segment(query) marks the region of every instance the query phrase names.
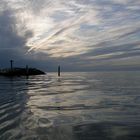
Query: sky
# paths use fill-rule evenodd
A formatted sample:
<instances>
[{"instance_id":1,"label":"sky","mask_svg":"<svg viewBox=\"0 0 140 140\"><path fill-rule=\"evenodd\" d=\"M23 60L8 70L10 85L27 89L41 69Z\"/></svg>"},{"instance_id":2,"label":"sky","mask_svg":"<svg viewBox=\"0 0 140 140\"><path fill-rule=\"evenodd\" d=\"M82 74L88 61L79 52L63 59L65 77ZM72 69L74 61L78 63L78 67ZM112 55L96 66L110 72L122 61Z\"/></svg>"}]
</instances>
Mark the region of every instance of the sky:
<instances>
[{"instance_id":1,"label":"sky","mask_svg":"<svg viewBox=\"0 0 140 140\"><path fill-rule=\"evenodd\" d=\"M132 70L140 69L140 0L67 0L1 0L0 3L0 68L9 67L9 60L14 60L14 65L18 67L23 67L27 64L32 67L36 67L48 71L55 71L58 65L61 65L64 71L81 71L104 70L121 70L134 69Z\"/></svg>"}]
</instances>

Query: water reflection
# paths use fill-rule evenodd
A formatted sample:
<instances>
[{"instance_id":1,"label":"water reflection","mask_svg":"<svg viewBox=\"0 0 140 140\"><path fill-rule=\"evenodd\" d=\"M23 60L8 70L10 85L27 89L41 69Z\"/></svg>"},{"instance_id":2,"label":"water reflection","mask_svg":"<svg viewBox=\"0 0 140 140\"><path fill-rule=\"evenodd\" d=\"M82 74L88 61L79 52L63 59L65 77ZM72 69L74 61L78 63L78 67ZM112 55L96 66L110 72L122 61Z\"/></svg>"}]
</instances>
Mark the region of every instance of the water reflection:
<instances>
[{"instance_id":1,"label":"water reflection","mask_svg":"<svg viewBox=\"0 0 140 140\"><path fill-rule=\"evenodd\" d=\"M98 123L77 125L78 126L74 127L74 130L73 130L77 139L80 140L92 140L90 139L100 140L104 139L105 140L123 140L121 139L127 140L131 139L132 140L136 139L138 140L140 138L139 129L140 127L138 127L132 124L119 123L109 122L100 122Z\"/></svg>"},{"instance_id":2,"label":"water reflection","mask_svg":"<svg viewBox=\"0 0 140 140\"><path fill-rule=\"evenodd\" d=\"M140 114L139 110L140 104L139 88L140 77L140 73L124 72L126 73L120 72L116 73L64 73L59 79L55 73L49 74L45 76L37 76L29 77L28 79L24 78L16 78L12 80L0 77L0 139L5 140L23 139L24 140L32 139L39 140L66 140L86 140L93 139L98 140L103 139L107 140L130 139L134 139L138 140L140 137L139 133L140 127Z\"/></svg>"},{"instance_id":3,"label":"water reflection","mask_svg":"<svg viewBox=\"0 0 140 140\"><path fill-rule=\"evenodd\" d=\"M7 140L13 137L18 137L18 136L22 131L20 133L20 128L21 117L24 110L26 110L24 113L24 115L27 110L26 109L26 102L28 99L28 97L26 93L27 91L26 79L14 78L15 79L11 78L0 77L0 139L7 139Z\"/></svg>"}]
</instances>

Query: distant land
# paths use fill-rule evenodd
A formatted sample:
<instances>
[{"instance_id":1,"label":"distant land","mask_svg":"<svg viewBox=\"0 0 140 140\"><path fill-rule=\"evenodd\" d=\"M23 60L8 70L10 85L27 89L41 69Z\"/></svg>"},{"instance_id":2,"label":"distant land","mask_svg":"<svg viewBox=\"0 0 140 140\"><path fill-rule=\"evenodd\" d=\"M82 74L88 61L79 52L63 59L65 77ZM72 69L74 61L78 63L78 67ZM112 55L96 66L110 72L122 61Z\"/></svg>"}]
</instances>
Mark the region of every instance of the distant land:
<instances>
[{"instance_id":1,"label":"distant land","mask_svg":"<svg viewBox=\"0 0 140 140\"><path fill-rule=\"evenodd\" d=\"M0 75L3 76L24 76L37 75L41 75L46 73L42 71L35 68L11 68L13 69L9 68L11 69L0 69Z\"/></svg>"},{"instance_id":2,"label":"distant land","mask_svg":"<svg viewBox=\"0 0 140 140\"><path fill-rule=\"evenodd\" d=\"M37 75L41 75L46 73L38 69L34 68L29 68L27 64L25 68L13 67L14 60L10 60L10 68L6 68L0 69L0 76L24 76Z\"/></svg>"}]
</instances>

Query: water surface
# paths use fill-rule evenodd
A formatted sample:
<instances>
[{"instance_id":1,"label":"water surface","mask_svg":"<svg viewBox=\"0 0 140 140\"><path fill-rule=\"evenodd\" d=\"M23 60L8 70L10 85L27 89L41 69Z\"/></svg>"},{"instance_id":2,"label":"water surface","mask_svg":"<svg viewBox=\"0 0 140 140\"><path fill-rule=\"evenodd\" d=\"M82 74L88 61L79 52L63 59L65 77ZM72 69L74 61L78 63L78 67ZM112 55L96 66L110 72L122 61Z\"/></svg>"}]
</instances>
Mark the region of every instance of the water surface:
<instances>
[{"instance_id":1,"label":"water surface","mask_svg":"<svg viewBox=\"0 0 140 140\"><path fill-rule=\"evenodd\" d=\"M75 72L77 73L63 73L59 79L56 73L48 73L47 75L39 76L32 76L27 79L23 77L12 78L0 77L0 140L94 140L140 140L140 72L99 72L81 73Z\"/></svg>"}]
</instances>

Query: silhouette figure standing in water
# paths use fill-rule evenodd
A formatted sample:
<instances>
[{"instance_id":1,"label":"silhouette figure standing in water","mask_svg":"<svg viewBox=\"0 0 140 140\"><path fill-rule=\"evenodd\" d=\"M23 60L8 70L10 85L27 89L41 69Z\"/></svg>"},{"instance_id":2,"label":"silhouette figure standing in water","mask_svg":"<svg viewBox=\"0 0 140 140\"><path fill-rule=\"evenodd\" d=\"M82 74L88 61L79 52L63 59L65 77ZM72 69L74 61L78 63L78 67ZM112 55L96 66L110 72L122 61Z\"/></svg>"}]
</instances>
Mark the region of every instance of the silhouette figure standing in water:
<instances>
[{"instance_id":1,"label":"silhouette figure standing in water","mask_svg":"<svg viewBox=\"0 0 140 140\"><path fill-rule=\"evenodd\" d=\"M60 64L58 67L58 75L60 78L61 69L60 68Z\"/></svg>"}]
</instances>

